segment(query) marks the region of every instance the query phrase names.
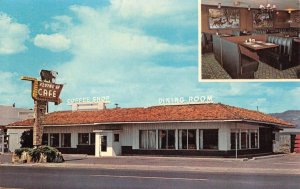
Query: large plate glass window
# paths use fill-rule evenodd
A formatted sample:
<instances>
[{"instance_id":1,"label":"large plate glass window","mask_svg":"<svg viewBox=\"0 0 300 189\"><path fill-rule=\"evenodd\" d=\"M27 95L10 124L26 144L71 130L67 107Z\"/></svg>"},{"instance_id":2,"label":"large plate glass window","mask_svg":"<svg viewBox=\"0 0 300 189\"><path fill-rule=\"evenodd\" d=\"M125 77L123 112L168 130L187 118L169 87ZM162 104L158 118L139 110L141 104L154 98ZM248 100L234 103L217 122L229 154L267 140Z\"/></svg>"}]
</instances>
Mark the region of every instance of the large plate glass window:
<instances>
[{"instance_id":1,"label":"large plate glass window","mask_svg":"<svg viewBox=\"0 0 300 189\"><path fill-rule=\"evenodd\" d=\"M90 133L90 145L95 145L95 133Z\"/></svg>"},{"instance_id":2,"label":"large plate glass window","mask_svg":"<svg viewBox=\"0 0 300 189\"><path fill-rule=\"evenodd\" d=\"M71 133L62 133L61 136L61 147L71 147Z\"/></svg>"},{"instance_id":3,"label":"large plate glass window","mask_svg":"<svg viewBox=\"0 0 300 189\"><path fill-rule=\"evenodd\" d=\"M42 145L48 145L48 133L43 133L42 140Z\"/></svg>"},{"instance_id":4,"label":"large plate glass window","mask_svg":"<svg viewBox=\"0 0 300 189\"><path fill-rule=\"evenodd\" d=\"M159 149L175 149L175 130L159 130Z\"/></svg>"},{"instance_id":5,"label":"large plate glass window","mask_svg":"<svg viewBox=\"0 0 300 189\"><path fill-rule=\"evenodd\" d=\"M78 144L81 145L89 145L89 133L78 133Z\"/></svg>"},{"instance_id":6,"label":"large plate glass window","mask_svg":"<svg viewBox=\"0 0 300 189\"><path fill-rule=\"evenodd\" d=\"M244 130L238 129L235 129L231 130L231 148L232 150L236 149L236 140L237 142L237 149L257 149L258 147L258 130L256 129Z\"/></svg>"},{"instance_id":7,"label":"large plate glass window","mask_svg":"<svg viewBox=\"0 0 300 189\"><path fill-rule=\"evenodd\" d=\"M212 149L217 150L218 148L218 129L204 129L203 132L203 149Z\"/></svg>"},{"instance_id":8,"label":"large plate glass window","mask_svg":"<svg viewBox=\"0 0 300 189\"><path fill-rule=\"evenodd\" d=\"M156 130L140 130L139 133L139 143L140 149L156 149Z\"/></svg>"},{"instance_id":9,"label":"large plate glass window","mask_svg":"<svg viewBox=\"0 0 300 189\"><path fill-rule=\"evenodd\" d=\"M182 129L178 130L178 139L179 146L178 144L179 149L196 149L196 129Z\"/></svg>"},{"instance_id":10,"label":"large plate glass window","mask_svg":"<svg viewBox=\"0 0 300 189\"><path fill-rule=\"evenodd\" d=\"M251 149L259 148L258 147L258 134L257 130L250 130L250 145Z\"/></svg>"},{"instance_id":11,"label":"large plate glass window","mask_svg":"<svg viewBox=\"0 0 300 189\"><path fill-rule=\"evenodd\" d=\"M248 135L248 131L246 130L241 130L241 149L248 149L248 142L249 138Z\"/></svg>"},{"instance_id":12,"label":"large plate glass window","mask_svg":"<svg viewBox=\"0 0 300 189\"><path fill-rule=\"evenodd\" d=\"M51 133L50 136L50 146L53 147L59 147L59 134L57 133Z\"/></svg>"},{"instance_id":13,"label":"large plate glass window","mask_svg":"<svg viewBox=\"0 0 300 189\"><path fill-rule=\"evenodd\" d=\"M239 138L240 134L239 130L231 130L231 149L240 149L240 140Z\"/></svg>"}]
</instances>

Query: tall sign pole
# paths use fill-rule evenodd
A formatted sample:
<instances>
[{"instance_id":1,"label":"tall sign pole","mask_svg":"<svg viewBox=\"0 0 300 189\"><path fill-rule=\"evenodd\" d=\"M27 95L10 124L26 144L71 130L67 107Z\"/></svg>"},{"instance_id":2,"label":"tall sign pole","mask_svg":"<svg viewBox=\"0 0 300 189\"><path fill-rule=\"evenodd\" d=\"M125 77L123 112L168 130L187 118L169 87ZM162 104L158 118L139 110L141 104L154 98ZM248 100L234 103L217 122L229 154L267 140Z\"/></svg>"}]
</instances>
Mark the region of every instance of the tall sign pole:
<instances>
[{"instance_id":1,"label":"tall sign pole","mask_svg":"<svg viewBox=\"0 0 300 189\"><path fill-rule=\"evenodd\" d=\"M48 102L54 102L56 106L62 102L59 96L64 85L55 83L55 79L57 74L57 72L46 70L41 70L40 74L41 78L41 81L36 78L35 78L24 76L20 79L22 80L31 81L32 83L32 97L34 101L34 119L35 117L33 128L33 146L37 147L38 146L42 145L43 128L42 123L43 118L47 111L48 106Z\"/></svg>"}]
</instances>

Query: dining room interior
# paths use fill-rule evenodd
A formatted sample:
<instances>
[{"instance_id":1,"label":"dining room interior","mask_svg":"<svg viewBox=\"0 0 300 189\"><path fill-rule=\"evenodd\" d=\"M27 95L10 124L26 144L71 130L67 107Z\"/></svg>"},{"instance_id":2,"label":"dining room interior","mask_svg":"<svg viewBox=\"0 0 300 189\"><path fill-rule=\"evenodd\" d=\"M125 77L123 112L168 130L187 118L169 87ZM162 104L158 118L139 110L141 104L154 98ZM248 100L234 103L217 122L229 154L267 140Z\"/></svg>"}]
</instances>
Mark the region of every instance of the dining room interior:
<instances>
[{"instance_id":1,"label":"dining room interior","mask_svg":"<svg viewBox=\"0 0 300 189\"><path fill-rule=\"evenodd\" d=\"M299 0L287 0L283 1L273 0L219 0L215 1L209 0L201 0L201 11L199 21L199 30L201 34L200 46L201 56L199 63L200 73L200 79L205 80L214 79L212 80L243 79L251 80L260 79L270 80L277 79L300 79L300 7Z\"/></svg>"}]
</instances>

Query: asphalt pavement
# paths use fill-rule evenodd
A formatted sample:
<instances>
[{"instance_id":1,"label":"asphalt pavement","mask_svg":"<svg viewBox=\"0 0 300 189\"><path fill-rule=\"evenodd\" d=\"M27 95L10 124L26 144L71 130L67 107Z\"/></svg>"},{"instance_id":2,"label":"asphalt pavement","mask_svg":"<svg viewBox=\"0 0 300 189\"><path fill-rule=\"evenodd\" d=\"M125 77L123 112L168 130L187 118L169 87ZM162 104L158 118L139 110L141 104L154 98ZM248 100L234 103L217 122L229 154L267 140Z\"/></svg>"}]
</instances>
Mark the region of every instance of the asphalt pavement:
<instances>
[{"instance_id":1,"label":"asphalt pavement","mask_svg":"<svg viewBox=\"0 0 300 189\"><path fill-rule=\"evenodd\" d=\"M263 189L267 188L282 189L292 189L299 188L300 184L300 180L298 175L289 175L249 174L242 174L230 173L226 174L216 173L209 173L177 171L164 171L142 170L125 170L113 169L93 168L95 169L76 168L40 167L0 166L0 187L9 188L19 188L30 189L41 188L45 189L62 188L69 189L93 188L102 189L100 188L111 189L148 189L152 188L165 189L180 189L187 188L191 189L196 188L209 189L227 188L234 189L247 188Z\"/></svg>"},{"instance_id":2,"label":"asphalt pavement","mask_svg":"<svg viewBox=\"0 0 300 189\"><path fill-rule=\"evenodd\" d=\"M212 158L166 157L132 156L108 157L97 158L92 156L82 155L64 155L65 163L47 163L11 164L11 154L2 154L0 157L0 187L9 188L111 188L131 188L129 189L142 188L208 188L300 188L300 154L290 154L278 156L269 156L254 160L248 159Z\"/></svg>"}]
</instances>

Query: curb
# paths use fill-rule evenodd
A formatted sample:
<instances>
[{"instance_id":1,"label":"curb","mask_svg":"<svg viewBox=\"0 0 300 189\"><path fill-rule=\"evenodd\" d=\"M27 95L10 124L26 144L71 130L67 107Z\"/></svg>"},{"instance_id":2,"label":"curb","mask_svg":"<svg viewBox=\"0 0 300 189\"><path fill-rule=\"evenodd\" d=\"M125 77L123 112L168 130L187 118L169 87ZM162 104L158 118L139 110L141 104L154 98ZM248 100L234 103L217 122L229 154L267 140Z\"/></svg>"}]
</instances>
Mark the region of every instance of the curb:
<instances>
[{"instance_id":1,"label":"curb","mask_svg":"<svg viewBox=\"0 0 300 189\"><path fill-rule=\"evenodd\" d=\"M229 158L211 157L194 157L170 156L139 156L135 155L131 156L123 155L125 156L106 157L97 157L89 155L86 157L89 159L97 158L96 159L100 158L105 159L107 158L108 159L114 158L112 159L124 159L128 158L133 159L167 159L190 160L202 160L207 161L205 160L218 161L246 161L249 159L247 158Z\"/></svg>"},{"instance_id":2,"label":"curb","mask_svg":"<svg viewBox=\"0 0 300 189\"><path fill-rule=\"evenodd\" d=\"M56 168L67 169L71 168L76 169L105 169L110 170L108 169L121 170L127 170L150 171L157 171L164 172L162 171L181 172L190 172L213 173L222 174L226 173L245 174L269 174L296 175L300 175L300 169L290 169L285 171L281 169L261 168L234 168L226 167L222 168L218 167L203 167L181 166L161 166L157 167L140 165L130 165L132 166L125 165L101 164L67 164L63 163L59 164L46 163L48 164L40 163L35 164L0 164L0 166L7 167L15 167L48 168Z\"/></svg>"},{"instance_id":3,"label":"curb","mask_svg":"<svg viewBox=\"0 0 300 189\"><path fill-rule=\"evenodd\" d=\"M253 157L251 160L268 159L273 158L286 156L288 154L279 154L277 155L271 155L267 156Z\"/></svg>"}]
</instances>

